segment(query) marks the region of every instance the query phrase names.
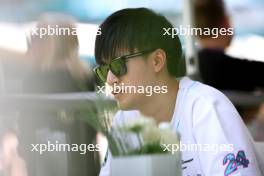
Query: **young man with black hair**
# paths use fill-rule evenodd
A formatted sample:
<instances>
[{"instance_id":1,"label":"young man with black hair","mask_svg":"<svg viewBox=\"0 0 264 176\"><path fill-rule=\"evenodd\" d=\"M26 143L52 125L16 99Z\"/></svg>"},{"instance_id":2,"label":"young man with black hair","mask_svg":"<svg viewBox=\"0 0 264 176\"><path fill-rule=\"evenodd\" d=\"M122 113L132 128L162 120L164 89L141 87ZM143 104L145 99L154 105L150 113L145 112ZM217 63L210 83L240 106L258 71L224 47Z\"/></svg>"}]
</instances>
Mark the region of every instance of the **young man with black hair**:
<instances>
[{"instance_id":1,"label":"young man with black hair","mask_svg":"<svg viewBox=\"0 0 264 176\"><path fill-rule=\"evenodd\" d=\"M181 70L182 54L181 44L178 37L173 38L168 35L163 35L165 28L173 28L171 24L165 17L145 8L137 8L133 9L124 9L116 12L109 16L100 26L102 34L96 37L95 50L95 57L99 66L94 70L99 78L111 86L121 85L134 86L167 86L167 93L155 93L151 96L147 96L143 93L120 93L112 92L121 110L116 115L113 125L121 124L129 119L138 117L142 115L154 118L157 122L170 121L174 132L178 131L181 136L181 142L185 144L197 144L219 147L217 151L182 151L183 169L183 176L189 175L193 176L204 175L208 176L221 175L229 176L233 174L261 176L257 159L256 158L252 140L241 118L232 103L219 91L211 87L185 77L179 78L179 70ZM105 176L110 175L111 163L111 154L109 154L106 163L102 169L100 175Z\"/></svg>"}]
</instances>

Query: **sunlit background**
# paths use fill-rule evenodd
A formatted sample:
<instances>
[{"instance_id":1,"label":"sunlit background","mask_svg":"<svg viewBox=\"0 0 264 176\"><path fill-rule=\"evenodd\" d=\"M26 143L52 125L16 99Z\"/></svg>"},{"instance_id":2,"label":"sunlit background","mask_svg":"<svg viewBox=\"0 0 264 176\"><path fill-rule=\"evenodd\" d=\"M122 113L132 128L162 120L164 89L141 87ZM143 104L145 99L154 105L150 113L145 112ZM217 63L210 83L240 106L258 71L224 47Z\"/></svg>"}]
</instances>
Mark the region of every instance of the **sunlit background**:
<instances>
[{"instance_id":1,"label":"sunlit background","mask_svg":"<svg viewBox=\"0 0 264 176\"><path fill-rule=\"evenodd\" d=\"M108 15L117 10L128 7L148 7L163 14L171 20L176 25L182 24L182 1L178 0L168 0L165 2L158 0L146 0L142 1L124 0L115 0L111 1L103 0L99 1L95 0L77 0L73 1L67 0L41 0L37 1L31 0L2 0L0 8L1 12L0 19L0 49L4 51L19 53L26 53L27 47L25 33L29 31L32 26L41 14L49 12L61 12L73 16L78 22L78 35L80 46L79 51L82 58L83 59L94 64L93 52L94 46L94 41L98 25ZM235 29L236 36L228 52L232 55L257 60L263 60L264 56L264 52L262 49L264 45L264 12L264 1L258 0L228 0L226 2L231 20Z\"/></svg>"}]
</instances>

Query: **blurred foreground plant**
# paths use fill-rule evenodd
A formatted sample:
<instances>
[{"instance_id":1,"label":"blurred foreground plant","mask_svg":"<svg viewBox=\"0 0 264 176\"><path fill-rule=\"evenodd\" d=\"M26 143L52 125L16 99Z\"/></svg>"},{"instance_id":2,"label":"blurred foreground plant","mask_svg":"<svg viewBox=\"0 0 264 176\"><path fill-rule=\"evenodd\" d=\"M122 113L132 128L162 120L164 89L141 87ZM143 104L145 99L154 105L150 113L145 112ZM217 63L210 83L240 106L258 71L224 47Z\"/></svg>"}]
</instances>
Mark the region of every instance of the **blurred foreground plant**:
<instances>
[{"instance_id":1,"label":"blurred foreground plant","mask_svg":"<svg viewBox=\"0 0 264 176\"><path fill-rule=\"evenodd\" d=\"M171 128L169 123L163 123L158 127L154 120L149 117L139 117L132 121L129 121L121 125L115 126L112 125L114 115L118 109L114 106L104 97L98 95L96 100L93 102L93 106L89 106L88 112L85 116L85 120L94 128L98 131L102 132L102 134L106 136L107 140L108 140L109 148L113 156L137 155L140 154L152 154L157 153L170 152L165 150L163 144L178 144L179 142L178 136L172 132Z\"/></svg>"}]
</instances>

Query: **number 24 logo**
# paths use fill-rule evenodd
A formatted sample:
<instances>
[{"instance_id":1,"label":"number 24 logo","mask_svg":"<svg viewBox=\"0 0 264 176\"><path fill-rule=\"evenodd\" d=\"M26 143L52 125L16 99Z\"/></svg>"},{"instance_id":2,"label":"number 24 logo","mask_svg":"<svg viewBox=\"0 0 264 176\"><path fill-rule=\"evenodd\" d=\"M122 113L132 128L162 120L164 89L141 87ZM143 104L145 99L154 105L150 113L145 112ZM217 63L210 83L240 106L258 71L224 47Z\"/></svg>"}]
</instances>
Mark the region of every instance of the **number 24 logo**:
<instances>
[{"instance_id":1,"label":"number 24 logo","mask_svg":"<svg viewBox=\"0 0 264 176\"><path fill-rule=\"evenodd\" d=\"M236 158L235 155L232 153L228 153L230 154L226 155L223 161L223 165L226 165L228 162L228 164L225 170L224 175L224 176L228 176L232 173L236 171L239 168L237 167L242 165L244 169L245 168L248 167L249 161L246 157L245 153L244 151L240 151L238 152Z\"/></svg>"}]
</instances>

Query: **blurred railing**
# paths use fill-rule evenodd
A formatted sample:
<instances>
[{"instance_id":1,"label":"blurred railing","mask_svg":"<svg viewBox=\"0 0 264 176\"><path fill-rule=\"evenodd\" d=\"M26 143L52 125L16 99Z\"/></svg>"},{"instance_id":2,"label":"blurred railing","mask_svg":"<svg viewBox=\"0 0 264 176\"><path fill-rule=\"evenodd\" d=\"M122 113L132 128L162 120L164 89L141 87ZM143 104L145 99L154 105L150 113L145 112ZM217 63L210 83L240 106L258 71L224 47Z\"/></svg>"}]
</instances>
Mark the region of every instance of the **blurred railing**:
<instances>
[{"instance_id":1,"label":"blurred railing","mask_svg":"<svg viewBox=\"0 0 264 176\"><path fill-rule=\"evenodd\" d=\"M71 110L82 110L94 105L94 103L98 98L97 94L94 92L87 92L85 93L72 93L50 94L43 94L39 95L35 94L18 94L4 95L0 96L0 105L1 109L14 109L21 110L29 108L30 109L57 110L55 109L63 108ZM114 99L108 97L104 97L103 100L113 106L117 105L116 104L114 100Z\"/></svg>"},{"instance_id":2,"label":"blurred railing","mask_svg":"<svg viewBox=\"0 0 264 176\"><path fill-rule=\"evenodd\" d=\"M116 103L113 99L106 97L100 97L94 92L88 92L84 93L51 94L43 95L24 94L10 95L0 95L0 109L1 125L8 126L7 122L19 127L17 133L20 142L19 149L22 153L22 157L27 163L28 176L43 176L47 175L66 176L76 175L83 176L94 176L98 175L100 165L99 162L99 152L88 152L84 155L77 152L47 152L41 155L36 152L32 152L31 144L47 144L47 142L55 143L84 145L85 144L96 144L96 131L92 128L88 122L90 117L95 115L93 110L97 108L98 109L96 102L98 100L103 101L107 104L107 108L116 107Z\"/></svg>"}]
</instances>

